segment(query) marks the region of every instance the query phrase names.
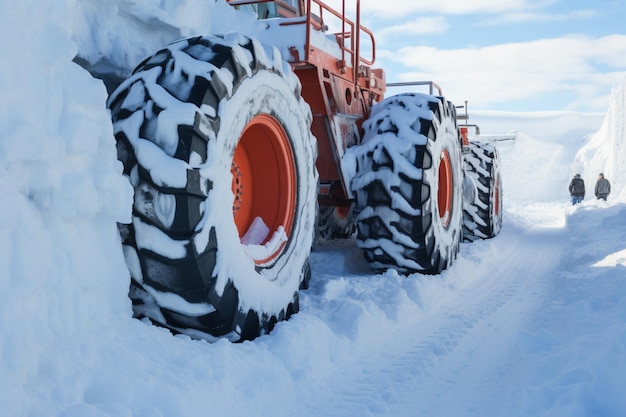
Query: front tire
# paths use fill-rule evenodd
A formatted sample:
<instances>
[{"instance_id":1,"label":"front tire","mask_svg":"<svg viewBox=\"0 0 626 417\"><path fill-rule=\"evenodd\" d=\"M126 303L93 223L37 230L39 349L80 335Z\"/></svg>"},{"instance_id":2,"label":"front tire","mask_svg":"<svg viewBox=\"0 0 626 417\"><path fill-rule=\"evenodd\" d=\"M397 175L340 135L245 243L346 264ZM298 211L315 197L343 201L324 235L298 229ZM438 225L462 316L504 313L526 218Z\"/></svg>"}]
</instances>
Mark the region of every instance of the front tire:
<instances>
[{"instance_id":1,"label":"front tire","mask_svg":"<svg viewBox=\"0 0 626 417\"><path fill-rule=\"evenodd\" d=\"M357 147L351 148L350 152L356 160L356 174L350 183L356 199L355 216L357 223L357 242L363 251L366 259L375 270L395 269L401 272L439 273L450 265L458 253L461 236L462 206L462 180L461 149L453 105L442 98L421 94L401 94L389 98L375 106L370 117L363 125L364 132L363 143Z\"/></svg>"},{"instance_id":2,"label":"front tire","mask_svg":"<svg viewBox=\"0 0 626 417\"><path fill-rule=\"evenodd\" d=\"M234 341L250 339L270 331L278 321L287 319L299 309L298 288L310 277L309 257L315 223L317 176L315 167L316 143L310 131L311 115L309 106L301 99L299 82L276 48L266 47L255 40L231 33L224 37L202 36L175 42L143 62L109 99L119 157L135 190L132 225L121 225L124 248L131 276L131 292L135 315L197 338L212 340L224 337Z\"/></svg>"}]
</instances>

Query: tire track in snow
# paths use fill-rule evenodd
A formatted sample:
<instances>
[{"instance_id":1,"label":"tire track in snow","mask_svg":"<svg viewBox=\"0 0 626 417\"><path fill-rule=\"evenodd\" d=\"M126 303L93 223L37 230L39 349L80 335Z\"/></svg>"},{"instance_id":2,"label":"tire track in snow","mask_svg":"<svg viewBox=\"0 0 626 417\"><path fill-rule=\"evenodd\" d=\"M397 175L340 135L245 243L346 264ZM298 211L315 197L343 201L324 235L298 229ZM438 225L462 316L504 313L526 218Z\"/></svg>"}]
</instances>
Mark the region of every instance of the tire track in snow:
<instances>
[{"instance_id":1,"label":"tire track in snow","mask_svg":"<svg viewBox=\"0 0 626 417\"><path fill-rule=\"evenodd\" d=\"M412 416L461 415L487 415L498 410L481 410L481 404L497 404L506 400L507 388L500 382L508 380L502 376L511 371L520 330L542 298L543 288L550 273L558 267L565 240L562 233L543 229L539 232L525 233L511 229L494 239L463 246L461 258L454 267L441 277L447 285L454 287L443 300L434 302L431 308L417 309L415 316L381 333L380 340L368 346L354 345L355 357L336 362L338 366L324 389L329 397L322 402L313 400L306 411L308 415L341 416L390 415L399 416L414 408L415 412ZM407 402L414 405L407 408Z\"/></svg>"}]
</instances>

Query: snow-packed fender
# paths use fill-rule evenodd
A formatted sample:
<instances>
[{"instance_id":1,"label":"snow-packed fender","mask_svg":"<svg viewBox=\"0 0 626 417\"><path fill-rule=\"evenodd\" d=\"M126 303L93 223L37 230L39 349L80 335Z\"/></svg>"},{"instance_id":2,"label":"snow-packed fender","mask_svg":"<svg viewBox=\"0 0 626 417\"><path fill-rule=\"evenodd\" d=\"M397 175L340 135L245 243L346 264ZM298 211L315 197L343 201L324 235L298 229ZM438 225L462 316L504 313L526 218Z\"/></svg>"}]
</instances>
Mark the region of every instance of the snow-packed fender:
<instances>
[{"instance_id":1,"label":"snow-packed fender","mask_svg":"<svg viewBox=\"0 0 626 417\"><path fill-rule=\"evenodd\" d=\"M453 104L440 97L414 93L391 96L373 107L371 115L363 124L363 143L350 149L346 158L352 159L356 171L350 184L356 200L354 213L357 224L357 242L370 264L377 270L392 268L402 272L439 273L453 262L458 252L461 238L463 179L461 148Z\"/></svg>"},{"instance_id":2,"label":"snow-packed fender","mask_svg":"<svg viewBox=\"0 0 626 417\"><path fill-rule=\"evenodd\" d=\"M144 316L175 331L210 340L221 337L236 341L255 337L270 331L277 321L286 319L299 309L298 289L310 276L309 259L315 225L317 174L315 166L317 147L310 130L311 111L301 96L300 82L277 49L238 34L187 38L169 45L141 63L130 78L121 84L109 99L119 158L124 163L124 170L135 189L132 225L120 225L127 263L131 274L131 296L136 317Z\"/></svg>"}]
</instances>

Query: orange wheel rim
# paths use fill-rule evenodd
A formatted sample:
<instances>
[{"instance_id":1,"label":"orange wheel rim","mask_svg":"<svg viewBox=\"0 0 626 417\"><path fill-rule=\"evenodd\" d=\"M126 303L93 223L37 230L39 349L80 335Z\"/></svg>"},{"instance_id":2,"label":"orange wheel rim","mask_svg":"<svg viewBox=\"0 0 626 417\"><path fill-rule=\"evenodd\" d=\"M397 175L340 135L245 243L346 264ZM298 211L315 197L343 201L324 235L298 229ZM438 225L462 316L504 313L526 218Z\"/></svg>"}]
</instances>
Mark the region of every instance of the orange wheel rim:
<instances>
[{"instance_id":1,"label":"orange wheel rim","mask_svg":"<svg viewBox=\"0 0 626 417\"><path fill-rule=\"evenodd\" d=\"M342 219L344 219L348 217L351 211L351 207L349 206L336 206L335 209L335 211L338 217Z\"/></svg>"},{"instance_id":2,"label":"orange wheel rim","mask_svg":"<svg viewBox=\"0 0 626 417\"><path fill-rule=\"evenodd\" d=\"M232 190L234 195L233 214L240 238L246 233L256 218L260 217L269 229L269 234L261 244L266 243L280 226L283 227L288 239L293 224L296 204L296 171L293 153L286 132L275 118L266 114L261 114L254 117L245 127L235 150L231 169L232 177ZM260 259L253 258L256 264L263 264L275 259L286 245L283 243L268 256Z\"/></svg>"},{"instance_id":3,"label":"orange wheel rim","mask_svg":"<svg viewBox=\"0 0 626 417\"><path fill-rule=\"evenodd\" d=\"M438 214L444 227L448 226L450 222L450 218L453 201L453 173L449 153L444 149L439 163L438 176Z\"/></svg>"}]
</instances>

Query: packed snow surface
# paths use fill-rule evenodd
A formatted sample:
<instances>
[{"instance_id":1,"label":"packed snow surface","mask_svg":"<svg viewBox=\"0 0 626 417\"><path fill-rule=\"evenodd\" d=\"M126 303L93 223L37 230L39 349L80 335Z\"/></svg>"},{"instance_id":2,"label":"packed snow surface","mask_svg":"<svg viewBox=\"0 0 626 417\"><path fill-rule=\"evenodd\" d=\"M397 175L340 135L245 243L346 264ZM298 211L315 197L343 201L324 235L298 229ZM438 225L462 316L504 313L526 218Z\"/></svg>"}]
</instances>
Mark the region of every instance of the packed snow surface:
<instances>
[{"instance_id":1,"label":"packed snow surface","mask_svg":"<svg viewBox=\"0 0 626 417\"><path fill-rule=\"evenodd\" d=\"M106 87L73 61L122 75L147 55L176 37L223 30L256 31L254 20L238 16L221 1L81 1L25 0L5 3L0 14L0 75L0 318L0 416L118 417L199 416L536 416L564 417L626 415L626 200L626 135L624 125L626 82L615 86L606 116L565 113L524 114L481 112L474 119L485 133L518 131L518 141L499 144L503 161L505 211L502 233L494 239L463 245L456 264L439 276L372 274L352 239L319 243L312 255L312 288L301 293L301 312L257 340L236 345L224 340L212 344L188 338L131 318L131 305L127 295L129 278L115 222L129 222L133 195L117 161L112 127L105 107ZM607 202L595 200L589 191L582 205L570 206L567 190L569 179L578 171L591 191L600 171L611 181L614 189Z\"/></svg>"}]
</instances>

